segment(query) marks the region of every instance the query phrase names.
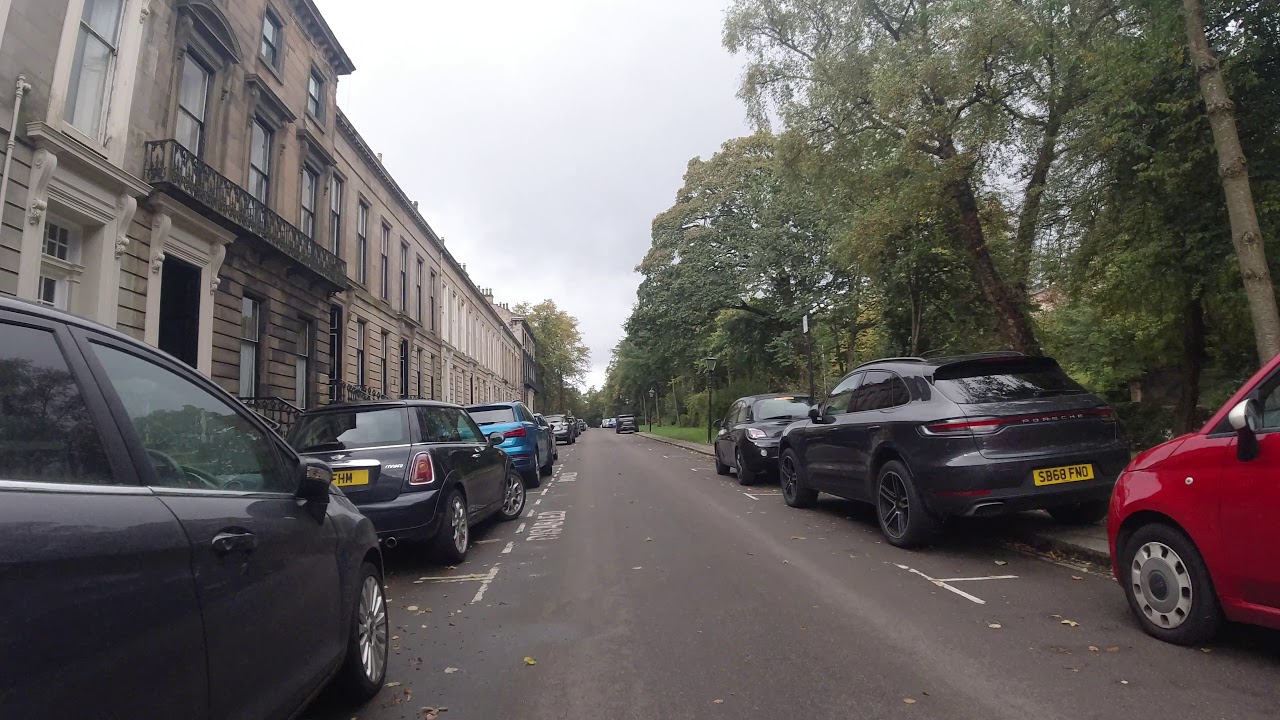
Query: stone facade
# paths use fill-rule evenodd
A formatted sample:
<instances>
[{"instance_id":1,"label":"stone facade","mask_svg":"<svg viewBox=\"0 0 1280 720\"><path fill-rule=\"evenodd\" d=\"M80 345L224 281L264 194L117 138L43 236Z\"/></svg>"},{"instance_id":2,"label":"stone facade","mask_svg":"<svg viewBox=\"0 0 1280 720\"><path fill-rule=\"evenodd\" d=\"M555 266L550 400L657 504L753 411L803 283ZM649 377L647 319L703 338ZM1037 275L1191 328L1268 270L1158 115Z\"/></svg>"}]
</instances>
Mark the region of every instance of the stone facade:
<instances>
[{"instance_id":1,"label":"stone facade","mask_svg":"<svg viewBox=\"0 0 1280 720\"><path fill-rule=\"evenodd\" d=\"M470 278L335 104L337 82L355 67L311 0L0 0L0 128L9 144L0 227L0 293L46 302L129 333L184 359L240 397L285 408L372 395L428 397L466 403L524 397L522 340ZM86 60L77 43L104 48L106 67Z\"/></svg>"}]
</instances>

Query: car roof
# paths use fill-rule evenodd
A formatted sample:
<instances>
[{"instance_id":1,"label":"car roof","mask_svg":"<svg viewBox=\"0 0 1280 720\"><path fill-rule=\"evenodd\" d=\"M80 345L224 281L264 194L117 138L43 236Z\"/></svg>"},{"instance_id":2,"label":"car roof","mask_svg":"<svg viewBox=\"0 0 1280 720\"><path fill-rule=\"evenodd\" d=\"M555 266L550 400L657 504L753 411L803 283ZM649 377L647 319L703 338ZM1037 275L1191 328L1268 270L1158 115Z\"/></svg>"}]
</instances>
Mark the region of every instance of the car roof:
<instances>
[{"instance_id":1,"label":"car roof","mask_svg":"<svg viewBox=\"0 0 1280 720\"><path fill-rule=\"evenodd\" d=\"M370 400L332 403L305 410L302 415L317 414L327 412L374 409L379 408L402 407L441 407L466 409L457 404L441 401L410 399L385 399L383 400Z\"/></svg>"},{"instance_id":2,"label":"car roof","mask_svg":"<svg viewBox=\"0 0 1280 720\"><path fill-rule=\"evenodd\" d=\"M808 397L808 393L802 392L782 392L778 393L766 393L740 397L740 401L744 400L754 403L761 400L773 399L783 397L791 398L798 397Z\"/></svg>"},{"instance_id":3,"label":"car roof","mask_svg":"<svg viewBox=\"0 0 1280 720\"><path fill-rule=\"evenodd\" d=\"M502 407L513 407L520 403L517 401L502 401L498 402L484 403L472 404L464 407L468 410L479 408Z\"/></svg>"},{"instance_id":4,"label":"car roof","mask_svg":"<svg viewBox=\"0 0 1280 720\"><path fill-rule=\"evenodd\" d=\"M1019 352L1002 350L998 351L930 357L918 357L910 356L882 358L864 363L854 368L846 377L857 371L871 369L889 369L910 373L929 372L943 366L964 362L984 360L1016 359L1030 357Z\"/></svg>"},{"instance_id":5,"label":"car roof","mask_svg":"<svg viewBox=\"0 0 1280 720\"><path fill-rule=\"evenodd\" d=\"M137 347L156 352L157 348L148 345L131 336L97 322L60 310L22 299L0 296L0 310L15 312L92 330Z\"/></svg>"}]
</instances>

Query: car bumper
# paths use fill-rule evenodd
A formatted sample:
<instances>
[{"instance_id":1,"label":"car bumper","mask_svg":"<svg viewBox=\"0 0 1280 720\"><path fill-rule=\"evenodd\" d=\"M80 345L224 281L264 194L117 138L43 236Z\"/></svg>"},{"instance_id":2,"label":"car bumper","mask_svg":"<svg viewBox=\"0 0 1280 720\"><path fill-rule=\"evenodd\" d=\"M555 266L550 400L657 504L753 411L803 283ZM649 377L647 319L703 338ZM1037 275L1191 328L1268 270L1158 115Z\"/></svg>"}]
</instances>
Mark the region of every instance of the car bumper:
<instances>
[{"instance_id":1,"label":"car bumper","mask_svg":"<svg viewBox=\"0 0 1280 720\"><path fill-rule=\"evenodd\" d=\"M966 456L946 466L927 470L912 469L929 508L937 514L947 516L988 516L1065 506L1088 502L1105 502L1109 500L1117 478L1130 459L1126 447L1117 446L1099 451L1088 451L1046 456L999 459ZM1093 464L1094 479L1036 487L1031 472L1036 469L1085 463Z\"/></svg>"},{"instance_id":2,"label":"car bumper","mask_svg":"<svg viewBox=\"0 0 1280 720\"><path fill-rule=\"evenodd\" d=\"M357 505L358 510L371 520L380 541L394 536L398 541L409 540L428 540L435 536L442 524L441 515L437 510L440 503L440 490L429 490L418 492L406 492L389 501Z\"/></svg>"}]
</instances>

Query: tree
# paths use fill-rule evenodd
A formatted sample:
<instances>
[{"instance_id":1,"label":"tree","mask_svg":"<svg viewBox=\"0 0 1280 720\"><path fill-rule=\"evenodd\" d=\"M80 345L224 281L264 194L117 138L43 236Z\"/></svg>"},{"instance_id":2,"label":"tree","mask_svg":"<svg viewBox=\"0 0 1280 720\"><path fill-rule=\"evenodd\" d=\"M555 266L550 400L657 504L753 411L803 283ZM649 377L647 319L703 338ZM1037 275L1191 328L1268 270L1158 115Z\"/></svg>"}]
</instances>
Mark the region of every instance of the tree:
<instances>
[{"instance_id":1,"label":"tree","mask_svg":"<svg viewBox=\"0 0 1280 720\"><path fill-rule=\"evenodd\" d=\"M577 319L557 306L553 300L547 299L535 305L524 303L515 306L514 311L525 318L532 328L536 344L536 360L540 376L545 386L556 383L558 404L552 406L559 412L568 412L570 399L567 385L581 381L588 367L590 352L583 342Z\"/></svg>"}]
</instances>

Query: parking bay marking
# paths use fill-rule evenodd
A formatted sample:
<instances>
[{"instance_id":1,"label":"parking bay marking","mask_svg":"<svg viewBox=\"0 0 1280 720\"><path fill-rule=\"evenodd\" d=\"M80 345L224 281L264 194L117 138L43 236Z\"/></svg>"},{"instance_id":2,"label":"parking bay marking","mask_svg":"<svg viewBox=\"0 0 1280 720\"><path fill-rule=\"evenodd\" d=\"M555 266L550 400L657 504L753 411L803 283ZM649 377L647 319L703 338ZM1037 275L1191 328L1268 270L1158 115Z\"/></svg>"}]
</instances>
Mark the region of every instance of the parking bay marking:
<instances>
[{"instance_id":1,"label":"parking bay marking","mask_svg":"<svg viewBox=\"0 0 1280 720\"><path fill-rule=\"evenodd\" d=\"M509 541L500 554L508 554L513 550L514 546L514 541Z\"/></svg>"},{"instance_id":2,"label":"parking bay marking","mask_svg":"<svg viewBox=\"0 0 1280 720\"><path fill-rule=\"evenodd\" d=\"M566 511L545 511L538 514L537 519L530 528L526 541L545 540L555 540L559 538L563 527Z\"/></svg>"},{"instance_id":3,"label":"parking bay marking","mask_svg":"<svg viewBox=\"0 0 1280 720\"><path fill-rule=\"evenodd\" d=\"M496 578L498 571L498 564L495 563L488 574L481 580L481 584L471 602L471 604L476 604L481 601L488 587L494 578Z\"/></svg>"},{"instance_id":4,"label":"parking bay marking","mask_svg":"<svg viewBox=\"0 0 1280 720\"><path fill-rule=\"evenodd\" d=\"M743 494L753 500L759 500L760 497L765 497L780 496L781 492L762 492L748 493L743 490Z\"/></svg>"},{"instance_id":5,"label":"parking bay marking","mask_svg":"<svg viewBox=\"0 0 1280 720\"><path fill-rule=\"evenodd\" d=\"M911 567L895 563L896 567L917 575L936 585L973 602L982 605L986 604L984 600L948 584L954 582L962 582L986 580L994 580L1017 579L1018 576L1010 575L939 579L933 578Z\"/></svg>"},{"instance_id":6,"label":"parking bay marking","mask_svg":"<svg viewBox=\"0 0 1280 720\"><path fill-rule=\"evenodd\" d=\"M566 472L561 474L561 476L557 479L561 482L572 482L576 481L578 473L574 472Z\"/></svg>"}]
</instances>

